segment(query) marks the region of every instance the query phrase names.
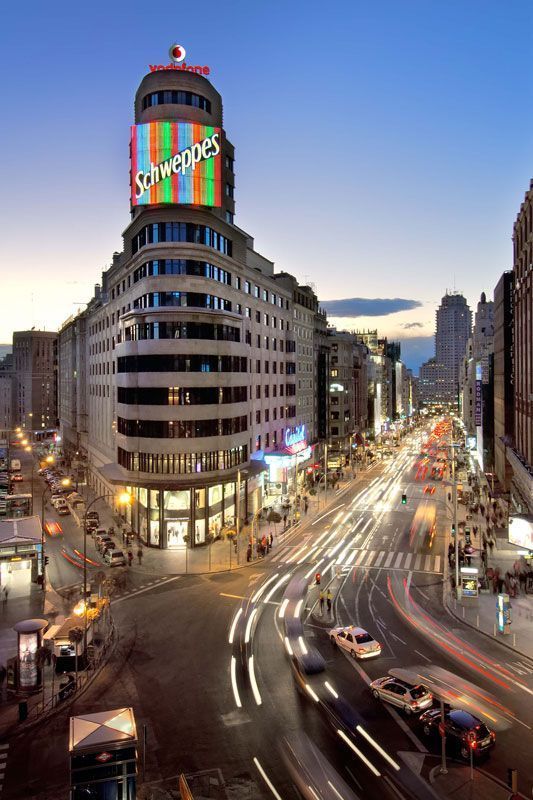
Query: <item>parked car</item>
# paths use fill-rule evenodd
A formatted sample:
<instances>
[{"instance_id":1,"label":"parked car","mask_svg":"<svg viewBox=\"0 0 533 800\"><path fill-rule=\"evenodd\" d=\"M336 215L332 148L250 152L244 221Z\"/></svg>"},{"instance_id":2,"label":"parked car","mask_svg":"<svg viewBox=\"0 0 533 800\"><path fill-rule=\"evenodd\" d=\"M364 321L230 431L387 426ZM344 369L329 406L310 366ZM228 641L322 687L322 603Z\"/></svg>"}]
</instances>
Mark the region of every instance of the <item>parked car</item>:
<instances>
[{"instance_id":1,"label":"parked car","mask_svg":"<svg viewBox=\"0 0 533 800\"><path fill-rule=\"evenodd\" d=\"M93 510L94 511L89 511L86 516L87 520L92 520L96 521L97 524L99 524L100 520L98 512Z\"/></svg>"},{"instance_id":2,"label":"parked car","mask_svg":"<svg viewBox=\"0 0 533 800\"><path fill-rule=\"evenodd\" d=\"M103 557L105 557L105 555L109 550L113 550L118 549L118 547L116 543L111 539L112 540L105 540L101 546L100 548L100 552Z\"/></svg>"},{"instance_id":3,"label":"parked car","mask_svg":"<svg viewBox=\"0 0 533 800\"><path fill-rule=\"evenodd\" d=\"M112 542L111 537L107 534L103 535L95 536L95 544L96 548L99 552L103 552L104 547L107 542Z\"/></svg>"},{"instance_id":4,"label":"parked car","mask_svg":"<svg viewBox=\"0 0 533 800\"><path fill-rule=\"evenodd\" d=\"M458 752L463 759L469 760L472 752L474 757L478 757L489 752L495 743L496 733L488 728L481 720L467 711L459 709L445 710L444 719L444 729L447 743ZM428 737L441 735L441 711L437 709L431 709L421 714L420 721L424 735Z\"/></svg>"},{"instance_id":5,"label":"parked car","mask_svg":"<svg viewBox=\"0 0 533 800\"><path fill-rule=\"evenodd\" d=\"M421 684L413 685L399 679L388 676L374 680L370 684L370 688L374 697L401 708L408 714L416 713L429 708L433 705L433 696L425 686Z\"/></svg>"},{"instance_id":6,"label":"parked car","mask_svg":"<svg viewBox=\"0 0 533 800\"><path fill-rule=\"evenodd\" d=\"M344 627L337 627L330 630L328 634L332 643L335 644L348 651L353 658L366 658L378 656L381 652L381 644L374 639L368 632L361 628L354 626L348 626Z\"/></svg>"},{"instance_id":7,"label":"parked car","mask_svg":"<svg viewBox=\"0 0 533 800\"><path fill-rule=\"evenodd\" d=\"M109 534L106 528L97 526L91 531L93 537L96 543L96 541L98 537L109 536ZM88 526L90 525L90 521L88 521Z\"/></svg>"},{"instance_id":8,"label":"parked car","mask_svg":"<svg viewBox=\"0 0 533 800\"><path fill-rule=\"evenodd\" d=\"M112 567L117 566L126 566L126 559L123 552L117 549L107 549L104 555L104 560L108 565Z\"/></svg>"}]
</instances>

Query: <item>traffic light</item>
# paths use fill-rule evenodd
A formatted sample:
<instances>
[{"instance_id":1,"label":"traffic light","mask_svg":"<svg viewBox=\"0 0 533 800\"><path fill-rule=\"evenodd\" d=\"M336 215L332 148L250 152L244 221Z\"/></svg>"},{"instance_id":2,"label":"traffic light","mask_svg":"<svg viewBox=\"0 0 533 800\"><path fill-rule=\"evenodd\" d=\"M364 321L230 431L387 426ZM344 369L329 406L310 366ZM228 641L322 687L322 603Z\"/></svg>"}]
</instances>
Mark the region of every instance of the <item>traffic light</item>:
<instances>
[{"instance_id":1,"label":"traffic light","mask_svg":"<svg viewBox=\"0 0 533 800\"><path fill-rule=\"evenodd\" d=\"M401 503L405 505L407 502L407 496L405 492L402 495L402 499Z\"/></svg>"},{"instance_id":2,"label":"traffic light","mask_svg":"<svg viewBox=\"0 0 533 800\"><path fill-rule=\"evenodd\" d=\"M452 537L455 537L456 533L456 527L455 523L452 523L451 527L451 531Z\"/></svg>"},{"instance_id":3,"label":"traffic light","mask_svg":"<svg viewBox=\"0 0 533 800\"><path fill-rule=\"evenodd\" d=\"M518 773L516 769L508 768L507 773L507 783L510 790L515 794L518 790Z\"/></svg>"}]
</instances>

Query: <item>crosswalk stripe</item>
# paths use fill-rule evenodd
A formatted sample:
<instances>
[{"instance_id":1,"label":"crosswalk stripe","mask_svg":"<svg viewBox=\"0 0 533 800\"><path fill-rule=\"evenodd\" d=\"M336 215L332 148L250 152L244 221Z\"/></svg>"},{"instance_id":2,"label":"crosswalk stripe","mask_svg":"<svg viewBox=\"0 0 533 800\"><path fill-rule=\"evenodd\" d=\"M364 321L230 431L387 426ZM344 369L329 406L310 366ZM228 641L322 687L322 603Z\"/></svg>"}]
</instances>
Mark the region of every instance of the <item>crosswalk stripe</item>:
<instances>
[{"instance_id":1,"label":"crosswalk stripe","mask_svg":"<svg viewBox=\"0 0 533 800\"><path fill-rule=\"evenodd\" d=\"M367 551L363 550L362 549L359 553L359 554L356 561L356 566L359 566L364 558L365 558L366 554Z\"/></svg>"},{"instance_id":2,"label":"crosswalk stripe","mask_svg":"<svg viewBox=\"0 0 533 800\"><path fill-rule=\"evenodd\" d=\"M403 553L398 553L397 556L394 566L396 568L398 568L401 562L404 555Z\"/></svg>"},{"instance_id":3,"label":"crosswalk stripe","mask_svg":"<svg viewBox=\"0 0 533 800\"><path fill-rule=\"evenodd\" d=\"M405 569L409 569L410 564L412 559L413 554L410 552L409 552L406 557L405 561L404 566Z\"/></svg>"},{"instance_id":4,"label":"crosswalk stripe","mask_svg":"<svg viewBox=\"0 0 533 800\"><path fill-rule=\"evenodd\" d=\"M425 571L429 571L431 568L431 555L427 555L425 559L425 563L424 568Z\"/></svg>"},{"instance_id":5,"label":"crosswalk stripe","mask_svg":"<svg viewBox=\"0 0 533 800\"><path fill-rule=\"evenodd\" d=\"M441 556L439 555L440 556L435 556L435 570L436 572L440 572L441 570Z\"/></svg>"},{"instance_id":6,"label":"crosswalk stripe","mask_svg":"<svg viewBox=\"0 0 533 800\"><path fill-rule=\"evenodd\" d=\"M394 553L392 550L388 555L384 565L386 569L388 567L389 567L395 554Z\"/></svg>"},{"instance_id":7,"label":"crosswalk stripe","mask_svg":"<svg viewBox=\"0 0 533 800\"><path fill-rule=\"evenodd\" d=\"M415 564L414 565L414 569L417 570L419 569L422 557L421 553L416 556Z\"/></svg>"},{"instance_id":8,"label":"crosswalk stripe","mask_svg":"<svg viewBox=\"0 0 533 800\"><path fill-rule=\"evenodd\" d=\"M376 551L370 551L368 560L367 561L365 565L367 567L371 565L375 558L376 559L374 565L375 566L379 566L379 565L385 554L385 552L381 551L377 557L377 558L376 557Z\"/></svg>"},{"instance_id":9,"label":"crosswalk stripe","mask_svg":"<svg viewBox=\"0 0 533 800\"><path fill-rule=\"evenodd\" d=\"M287 555L288 548L284 546L279 552L274 555L271 559L272 562L278 561L286 555Z\"/></svg>"}]
</instances>

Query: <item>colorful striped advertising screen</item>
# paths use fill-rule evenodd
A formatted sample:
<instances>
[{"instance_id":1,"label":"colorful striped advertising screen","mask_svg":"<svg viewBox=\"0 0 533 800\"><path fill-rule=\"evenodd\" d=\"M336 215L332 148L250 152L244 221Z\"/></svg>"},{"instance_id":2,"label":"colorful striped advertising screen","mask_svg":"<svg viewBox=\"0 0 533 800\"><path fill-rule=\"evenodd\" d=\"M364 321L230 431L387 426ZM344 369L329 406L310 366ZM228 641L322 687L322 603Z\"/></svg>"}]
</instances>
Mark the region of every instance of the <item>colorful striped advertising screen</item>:
<instances>
[{"instance_id":1,"label":"colorful striped advertising screen","mask_svg":"<svg viewBox=\"0 0 533 800\"><path fill-rule=\"evenodd\" d=\"M188 204L204 206L222 206L221 185L221 129L190 122L176 122L158 121L131 126L131 198L133 206L165 204Z\"/></svg>"}]
</instances>

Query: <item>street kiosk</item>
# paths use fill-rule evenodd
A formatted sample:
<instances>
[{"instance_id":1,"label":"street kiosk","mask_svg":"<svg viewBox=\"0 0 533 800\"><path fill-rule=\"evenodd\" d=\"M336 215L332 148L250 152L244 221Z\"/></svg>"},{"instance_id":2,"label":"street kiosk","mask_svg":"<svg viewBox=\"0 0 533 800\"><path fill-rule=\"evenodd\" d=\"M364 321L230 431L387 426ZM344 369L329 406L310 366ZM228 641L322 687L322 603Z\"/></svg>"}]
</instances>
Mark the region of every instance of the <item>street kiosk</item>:
<instances>
[{"instance_id":1,"label":"street kiosk","mask_svg":"<svg viewBox=\"0 0 533 800\"><path fill-rule=\"evenodd\" d=\"M70 800L85 800L89 797L93 800L136 800L137 748L137 735L133 709L129 707L71 717L69 742L70 760Z\"/></svg>"}]
</instances>

